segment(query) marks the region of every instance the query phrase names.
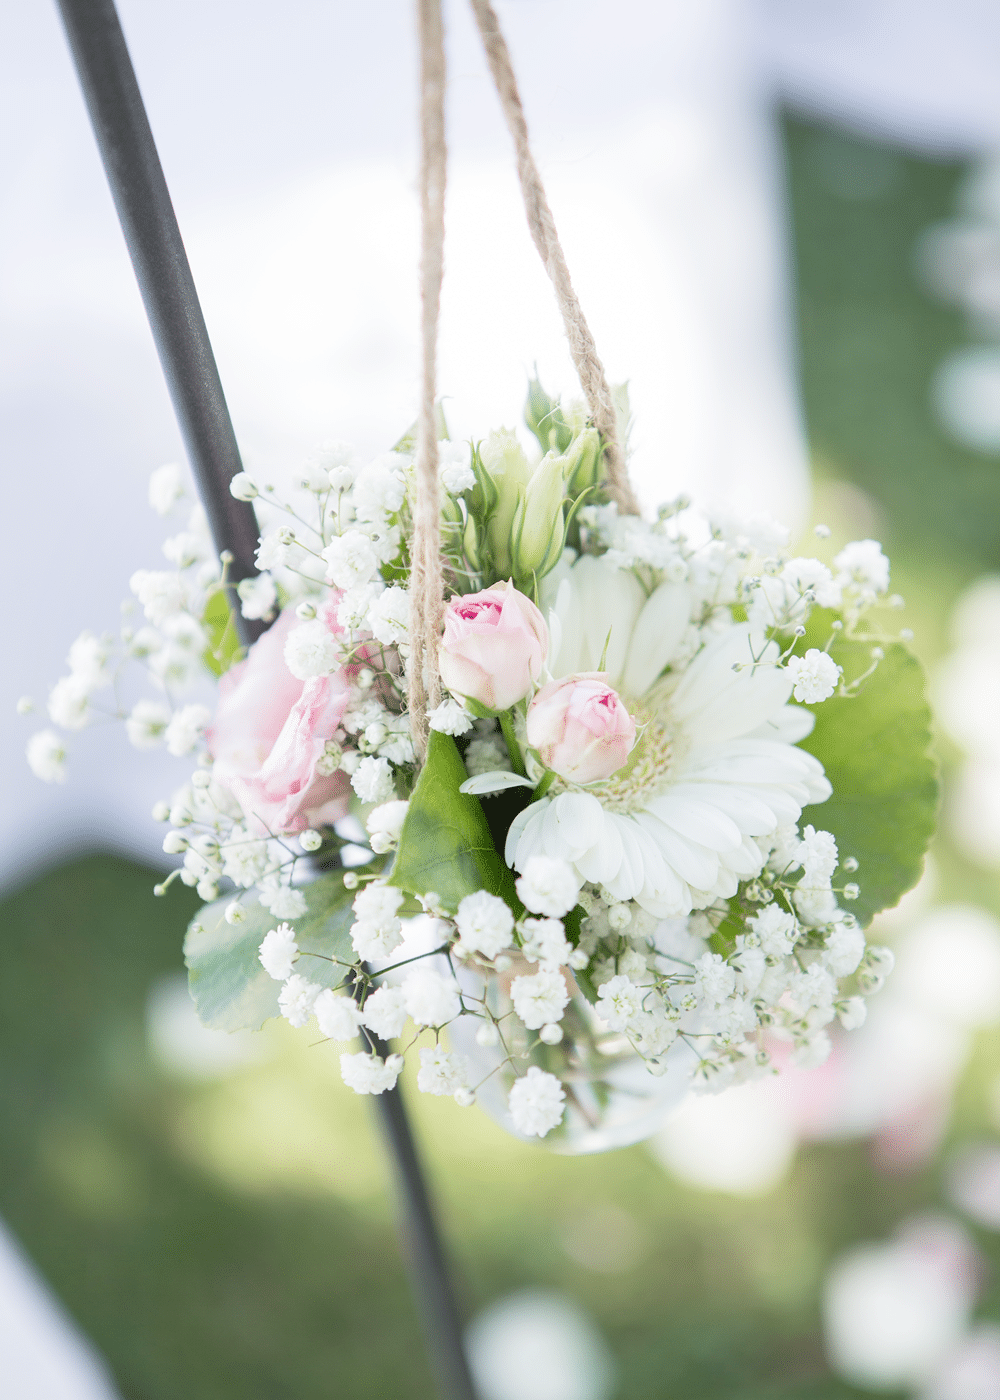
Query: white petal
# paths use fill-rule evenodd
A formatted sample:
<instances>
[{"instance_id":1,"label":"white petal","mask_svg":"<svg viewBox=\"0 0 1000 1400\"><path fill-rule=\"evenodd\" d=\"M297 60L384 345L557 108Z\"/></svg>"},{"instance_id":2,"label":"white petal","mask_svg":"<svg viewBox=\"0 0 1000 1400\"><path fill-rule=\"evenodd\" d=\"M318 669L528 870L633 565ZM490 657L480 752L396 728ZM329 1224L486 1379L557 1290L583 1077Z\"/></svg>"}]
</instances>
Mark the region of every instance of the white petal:
<instances>
[{"instance_id":1,"label":"white petal","mask_svg":"<svg viewBox=\"0 0 1000 1400\"><path fill-rule=\"evenodd\" d=\"M785 668L762 666L733 676L733 683L727 686L714 698L685 720L684 730L695 742L720 743L748 734L783 709L792 691L793 679Z\"/></svg>"},{"instance_id":2,"label":"white petal","mask_svg":"<svg viewBox=\"0 0 1000 1400\"><path fill-rule=\"evenodd\" d=\"M580 670L597 670L607 640L608 648L605 668L612 686L618 686L628 652L634 626L646 600L644 590L636 577L632 573L603 564L596 556L584 555L575 563L571 576L582 621L583 637Z\"/></svg>"},{"instance_id":3,"label":"white petal","mask_svg":"<svg viewBox=\"0 0 1000 1400\"><path fill-rule=\"evenodd\" d=\"M623 688L628 695L641 697L660 675L672 657L690 620L691 604L690 590L686 584L663 582L644 603L633 630L623 677Z\"/></svg>"},{"instance_id":4,"label":"white petal","mask_svg":"<svg viewBox=\"0 0 1000 1400\"><path fill-rule=\"evenodd\" d=\"M743 835L768 835L777 824L772 810L759 796L755 788L723 784L693 781L675 785L670 789L671 795L710 802L731 818Z\"/></svg>"},{"instance_id":5,"label":"white petal","mask_svg":"<svg viewBox=\"0 0 1000 1400\"><path fill-rule=\"evenodd\" d=\"M460 785L459 791L464 794L483 795L497 792L517 786L533 788L537 785L532 780L509 771L495 770L478 775L468 779Z\"/></svg>"},{"instance_id":6,"label":"white petal","mask_svg":"<svg viewBox=\"0 0 1000 1400\"><path fill-rule=\"evenodd\" d=\"M691 839L711 850L718 852L736 849L742 842L742 834L735 822L718 808L705 801L678 796L675 789L647 801L646 808L682 837Z\"/></svg>"},{"instance_id":7,"label":"white petal","mask_svg":"<svg viewBox=\"0 0 1000 1400\"><path fill-rule=\"evenodd\" d=\"M544 833L548 854L573 861L601 841L605 825L603 809L597 798L591 794L567 793L557 797L546 815Z\"/></svg>"},{"instance_id":8,"label":"white petal","mask_svg":"<svg viewBox=\"0 0 1000 1400\"><path fill-rule=\"evenodd\" d=\"M815 714L803 706L795 704L786 704L783 709L771 717L757 729L749 732L745 737L779 741L789 744L797 744L811 733L815 725Z\"/></svg>"},{"instance_id":9,"label":"white petal","mask_svg":"<svg viewBox=\"0 0 1000 1400\"><path fill-rule=\"evenodd\" d=\"M717 878L719 863L717 855L694 843L686 840L673 831L649 812L643 811L635 814L635 820L652 838L668 863L682 879L702 890L711 888Z\"/></svg>"},{"instance_id":10,"label":"white petal","mask_svg":"<svg viewBox=\"0 0 1000 1400\"><path fill-rule=\"evenodd\" d=\"M508 831L505 846L505 860L508 865L522 871L531 855L542 853L541 836L545 815L551 804L551 799L543 798L525 808L514 818Z\"/></svg>"},{"instance_id":11,"label":"white petal","mask_svg":"<svg viewBox=\"0 0 1000 1400\"><path fill-rule=\"evenodd\" d=\"M615 879L622 865L622 842L619 832L611 822L605 822L600 840L575 861L576 870L586 879L595 883L604 884Z\"/></svg>"}]
</instances>

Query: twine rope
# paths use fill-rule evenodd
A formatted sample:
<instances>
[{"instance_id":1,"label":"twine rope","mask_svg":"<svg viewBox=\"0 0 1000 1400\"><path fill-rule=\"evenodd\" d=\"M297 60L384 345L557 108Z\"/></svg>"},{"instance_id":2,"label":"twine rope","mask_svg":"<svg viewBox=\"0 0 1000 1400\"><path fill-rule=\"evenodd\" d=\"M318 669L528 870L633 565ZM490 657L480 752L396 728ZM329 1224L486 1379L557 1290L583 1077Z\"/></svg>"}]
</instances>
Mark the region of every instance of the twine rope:
<instances>
[{"instance_id":1,"label":"twine rope","mask_svg":"<svg viewBox=\"0 0 1000 1400\"><path fill-rule=\"evenodd\" d=\"M443 604L443 575L440 544L437 425L435 412L437 338L443 270L446 151L444 123L445 54L440 0L418 0L418 26L421 72L420 128L421 132L421 267L422 392L417 435L416 480L410 580L410 654L408 662L408 705L412 735L418 760L424 758L429 733L428 712L441 702L437 650Z\"/></svg>"},{"instance_id":2,"label":"twine rope","mask_svg":"<svg viewBox=\"0 0 1000 1400\"><path fill-rule=\"evenodd\" d=\"M531 235L554 288L572 357L595 425L604 440L608 492L623 514L640 515L640 506L629 481L624 454L618 437L616 413L605 371L572 283L540 176L530 148L527 125L508 48L490 0L471 0L483 45L509 131L514 142L519 178Z\"/></svg>"},{"instance_id":3,"label":"twine rope","mask_svg":"<svg viewBox=\"0 0 1000 1400\"><path fill-rule=\"evenodd\" d=\"M410 576L410 654L408 662L408 706L412 736L418 762L425 757L429 731L428 713L440 703L441 690L438 666L438 642L444 605L440 529L437 426L435 409L437 341L443 273L444 207L447 156L444 121L445 62L441 0L417 0L420 57L421 207L421 257L420 261L422 377L417 439L416 480ZM623 514L640 515L618 436L616 413L606 374L572 283L542 182L530 148L527 126L509 52L490 0L471 0L488 62L515 149L519 178L531 235L554 288L569 346L593 421L604 442L608 492Z\"/></svg>"}]
</instances>

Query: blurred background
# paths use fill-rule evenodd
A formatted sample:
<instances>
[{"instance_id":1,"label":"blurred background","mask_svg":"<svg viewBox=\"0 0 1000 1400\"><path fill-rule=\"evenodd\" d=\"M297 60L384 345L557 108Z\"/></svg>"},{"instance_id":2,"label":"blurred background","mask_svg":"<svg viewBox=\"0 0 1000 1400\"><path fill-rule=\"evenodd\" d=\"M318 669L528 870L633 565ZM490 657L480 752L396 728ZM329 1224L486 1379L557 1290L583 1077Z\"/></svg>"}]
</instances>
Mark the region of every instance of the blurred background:
<instances>
[{"instance_id":1,"label":"blurred background","mask_svg":"<svg viewBox=\"0 0 1000 1400\"><path fill-rule=\"evenodd\" d=\"M631 380L636 478L647 503L677 492L763 505L801 531L803 553L881 538L934 692L944 787L941 831L920 886L877 923L898 964L863 1029L843 1038L823 1069L686 1103L649 1144L588 1159L563 1159L508 1138L478 1111L410 1095L454 1258L483 1400L815 1400L876 1393L919 1400L995 1400L1000 1393L1000 95L1000 12L991 4L877 0L705 0L704 4L514 0L500 7L567 258L612 378ZM0 1029L0 1392L14 1400L240 1400L433 1394L395 1238L390 1182L369 1105L342 1086L335 1053L277 1024L246 1038L202 1032L188 1004L180 951L190 892L151 896L162 858L149 807L183 776L171 760L132 754L116 726L76 737L65 789L35 783L21 756L33 722L12 718L19 694L43 701L80 629L115 627L130 572L157 559L164 530L145 504L148 472L182 451L54 8L10 0L0 21L0 102L3 108L0 435L6 471L10 660L4 671ZM415 416L415 58L409 5L213 0L123 0L120 8L249 467L279 479L325 436L382 451ZM524 226L504 131L463 6L449 5L451 168L441 379L455 436L516 422L533 361L550 389L576 392L554 305Z\"/></svg>"}]
</instances>

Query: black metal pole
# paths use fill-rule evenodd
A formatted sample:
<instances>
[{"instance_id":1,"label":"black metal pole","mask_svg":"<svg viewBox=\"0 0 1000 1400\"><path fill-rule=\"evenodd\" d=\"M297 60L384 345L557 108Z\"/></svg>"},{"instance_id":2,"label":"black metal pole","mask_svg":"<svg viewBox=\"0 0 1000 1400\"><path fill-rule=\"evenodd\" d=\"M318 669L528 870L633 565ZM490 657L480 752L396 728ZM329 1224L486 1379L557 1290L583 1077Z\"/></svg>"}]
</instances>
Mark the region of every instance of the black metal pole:
<instances>
[{"instance_id":1,"label":"black metal pole","mask_svg":"<svg viewBox=\"0 0 1000 1400\"><path fill-rule=\"evenodd\" d=\"M253 576L258 529L253 507L230 496L229 481L243 466L183 243L113 0L57 0L147 315L218 550L233 554L230 576L236 579ZM476 1400L462 1342L462 1329L443 1248L400 1091L394 1088L377 1098L386 1140L392 1155L403 1215L405 1260L442 1400ZM243 641L250 642L265 626L248 622L236 613Z\"/></svg>"},{"instance_id":2,"label":"black metal pole","mask_svg":"<svg viewBox=\"0 0 1000 1400\"><path fill-rule=\"evenodd\" d=\"M138 85L113 0L57 0L112 194L191 465L195 473L217 549L233 554L228 576L235 581L254 576L258 527L252 505L234 499L227 488L233 476L242 470L240 454L190 268ZM265 624L244 620L236 608L236 619L244 645L261 635Z\"/></svg>"}]
</instances>

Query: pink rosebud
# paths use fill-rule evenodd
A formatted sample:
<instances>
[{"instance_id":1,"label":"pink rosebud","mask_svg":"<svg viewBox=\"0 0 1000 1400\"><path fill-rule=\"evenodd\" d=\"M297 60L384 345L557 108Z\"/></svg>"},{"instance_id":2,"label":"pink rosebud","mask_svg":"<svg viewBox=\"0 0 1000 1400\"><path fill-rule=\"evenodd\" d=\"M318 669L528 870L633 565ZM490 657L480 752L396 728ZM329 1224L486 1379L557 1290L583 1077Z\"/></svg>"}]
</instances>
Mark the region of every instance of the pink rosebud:
<instances>
[{"instance_id":1,"label":"pink rosebud","mask_svg":"<svg viewBox=\"0 0 1000 1400\"><path fill-rule=\"evenodd\" d=\"M585 784L609 777L624 765L635 743L637 726L616 692L605 683L605 672L575 674L550 682L537 693L527 710L527 738L529 746L535 748L545 766L567 780Z\"/></svg>"},{"instance_id":2,"label":"pink rosebud","mask_svg":"<svg viewBox=\"0 0 1000 1400\"><path fill-rule=\"evenodd\" d=\"M476 594L453 598L447 607L439 660L441 679L452 693L472 699L491 711L504 711L529 694L539 675L548 650L548 631L540 610L509 581L496 584Z\"/></svg>"},{"instance_id":3,"label":"pink rosebud","mask_svg":"<svg viewBox=\"0 0 1000 1400\"><path fill-rule=\"evenodd\" d=\"M324 772L324 748L339 726L349 699L348 682L343 670L303 680L294 677L285 662L284 649L289 633L299 625L293 609L286 609L272 627L251 647L245 660L233 667L221 678L215 719L207 737L214 761L213 778L231 792L242 809L248 827L256 834L297 832L309 827L333 823L348 813L349 779L343 771ZM332 634L336 635L336 604L325 607L320 616Z\"/></svg>"}]
</instances>

